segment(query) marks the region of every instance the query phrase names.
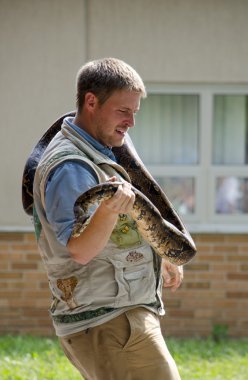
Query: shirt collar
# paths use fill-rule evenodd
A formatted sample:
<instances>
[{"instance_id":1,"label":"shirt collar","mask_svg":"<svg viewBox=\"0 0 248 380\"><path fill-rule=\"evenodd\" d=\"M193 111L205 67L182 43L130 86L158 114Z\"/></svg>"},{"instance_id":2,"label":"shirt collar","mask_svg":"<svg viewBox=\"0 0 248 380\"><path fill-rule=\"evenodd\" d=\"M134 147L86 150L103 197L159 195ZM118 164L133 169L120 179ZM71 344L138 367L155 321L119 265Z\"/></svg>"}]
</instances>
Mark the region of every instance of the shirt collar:
<instances>
[{"instance_id":1,"label":"shirt collar","mask_svg":"<svg viewBox=\"0 0 248 380\"><path fill-rule=\"evenodd\" d=\"M111 159L116 162L117 161L111 149L111 148L105 146L100 143L85 131L84 130L73 123L73 117L66 117L64 121L71 127L96 149L103 154L107 156Z\"/></svg>"}]
</instances>

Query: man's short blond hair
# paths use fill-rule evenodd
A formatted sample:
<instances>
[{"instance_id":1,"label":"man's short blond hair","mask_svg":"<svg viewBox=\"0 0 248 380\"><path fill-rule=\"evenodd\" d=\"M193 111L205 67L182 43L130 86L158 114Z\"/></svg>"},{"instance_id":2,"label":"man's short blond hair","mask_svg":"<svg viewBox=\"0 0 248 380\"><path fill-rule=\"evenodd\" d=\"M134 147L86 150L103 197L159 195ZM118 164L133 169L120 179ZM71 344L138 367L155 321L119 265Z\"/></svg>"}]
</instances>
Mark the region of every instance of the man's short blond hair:
<instances>
[{"instance_id":1,"label":"man's short blond hair","mask_svg":"<svg viewBox=\"0 0 248 380\"><path fill-rule=\"evenodd\" d=\"M146 91L144 83L138 73L129 65L123 61L115 58L105 58L93 61L87 63L81 67L77 75L77 106L79 111L83 106L86 92L91 92L97 97L101 105L109 98L114 91L123 89L140 93L143 98L146 97Z\"/></svg>"}]
</instances>

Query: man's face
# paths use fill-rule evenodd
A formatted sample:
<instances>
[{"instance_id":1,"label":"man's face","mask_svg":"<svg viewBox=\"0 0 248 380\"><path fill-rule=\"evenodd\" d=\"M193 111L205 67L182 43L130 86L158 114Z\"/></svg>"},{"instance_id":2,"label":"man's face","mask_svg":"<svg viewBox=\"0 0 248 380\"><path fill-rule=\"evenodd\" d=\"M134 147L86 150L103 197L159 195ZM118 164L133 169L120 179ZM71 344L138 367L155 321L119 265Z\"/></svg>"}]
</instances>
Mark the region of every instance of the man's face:
<instances>
[{"instance_id":1,"label":"man's face","mask_svg":"<svg viewBox=\"0 0 248 380\"><path fill-rule=\"evenodd\" d=\"M94 109L92 111L92 120L91 131L94 138L105 146L114 147L121 146L124 142L125 135L129 129L129 128L134 127L135 121L135 113L139 110L141 94L136 92L124 90L117 90L104 102L104 104L100 106L97 99Z\"/></svg>"}]
</instances>

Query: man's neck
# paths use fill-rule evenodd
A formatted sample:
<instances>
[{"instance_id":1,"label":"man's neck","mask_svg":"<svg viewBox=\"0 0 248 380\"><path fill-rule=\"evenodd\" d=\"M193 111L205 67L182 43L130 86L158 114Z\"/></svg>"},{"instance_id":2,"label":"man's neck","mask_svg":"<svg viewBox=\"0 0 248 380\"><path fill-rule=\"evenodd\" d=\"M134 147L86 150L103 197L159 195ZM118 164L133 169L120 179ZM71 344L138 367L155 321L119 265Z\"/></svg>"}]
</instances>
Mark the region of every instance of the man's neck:
<instances>
[{"instance_id":1,"label":"man's neck","mask_svg":"<svg viewBox=\"0 0 248 380\"><path fill-rule=\"evenodd\" d=\"M93 128L91 128L91 122L89 118L85 115L83 113L79 115L78 110L73 121L74 124L86 132L92 137L96 140L98 141L97 137L92 133Z\"/></svg>"}]
</instances>

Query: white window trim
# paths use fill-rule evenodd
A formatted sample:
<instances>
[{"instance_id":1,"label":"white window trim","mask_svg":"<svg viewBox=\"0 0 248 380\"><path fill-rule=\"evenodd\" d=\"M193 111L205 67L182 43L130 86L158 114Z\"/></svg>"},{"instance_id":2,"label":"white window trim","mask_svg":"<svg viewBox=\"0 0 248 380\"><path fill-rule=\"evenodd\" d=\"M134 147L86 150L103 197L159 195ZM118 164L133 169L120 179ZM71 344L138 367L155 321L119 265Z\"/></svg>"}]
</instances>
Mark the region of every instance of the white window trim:
<instances>
[{"instance_id":1,"label":"white window trim","mask_svg":"<svg viewBox=\"0 0 248 380\"><path fill-rule=\"evenodd\" d=\"M248 85L239 84L188 84L161 84L147 83L146 85L148 94L176 94L180 95L184 94L193 95L198 95L200 107L199 112L199 124L200 128L199 133L199 165L191 166L162 165L164 166L147 165L153 175L157 176L161 175L165 176L179 176L189 177L193 175L195 178L196 202L194 215L183 215L182 218L185 221L191 232L206 233L248 233L248 215L239 214L227 215L219 215L215 213L215 178L224 174L244 177L248 177L248 165L238 166L217 166L212 164L212 134L213 112L213 103L214 95L248 95Z\"/></svg>"}]
</instances>

